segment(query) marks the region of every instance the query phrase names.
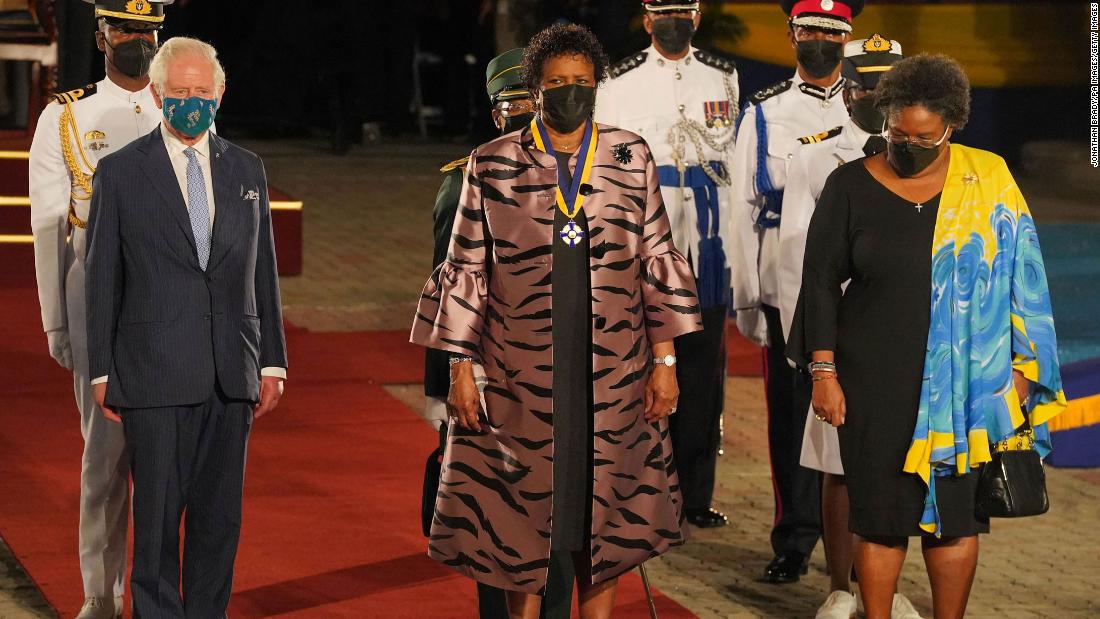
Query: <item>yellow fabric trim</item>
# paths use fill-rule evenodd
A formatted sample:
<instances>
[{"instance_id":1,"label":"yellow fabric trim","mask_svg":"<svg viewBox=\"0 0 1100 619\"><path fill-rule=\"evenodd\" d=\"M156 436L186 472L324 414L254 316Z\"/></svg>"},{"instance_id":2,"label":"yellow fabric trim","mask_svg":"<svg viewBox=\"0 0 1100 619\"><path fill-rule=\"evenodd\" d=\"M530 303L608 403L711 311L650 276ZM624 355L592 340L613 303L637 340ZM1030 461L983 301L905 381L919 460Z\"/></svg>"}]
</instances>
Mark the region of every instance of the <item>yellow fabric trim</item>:
<instances>
[{"instance_id":1,"label":"yellow fabric trim","mask_svg":"<svg viewBox=\"0 0 1100 619\"><path fill-rule=\"evenodd\" d=\"M1048 427L1051 432L1055 432L1074 429L1092 425L1100 424L1100 394L1071 400L1063 413L1048 422Z\"/></svg>"},{"instance_id":2,"label":"yellow fabric trim","mask_svg":"<svg viewBox=\"0 0 1100 619\"><path fill-rule=\"evenodd\" d=\"M20 159L29 160L29 151L0 151L0 159Z\"/></svg>"},{"instance_id":3,"label":"yellow fabric trim","mask_svg":"<svg viewBox=\"0 0 1100 619\"><path fill-rule=\"evenodd\" d=\"M985 428L972 430L968 435L969 459L970 466L973 467L992 460L990 449L990 445L988 432ZM960 474L962 470L960 467Z\"/></svg>"},{"instance_id":4,"label":"yellow fabric trim","mask_svg":"<svg viewBox=\"0 0 1100 619\"><path fill-rule=\"evenodd\" d=\"M1065 396L1064 391L1059 391L1054 401L1043 403L1035 406L1030 412L1030 423L1035 426L1045 423L1053 423L1068 407L1068 403Z\"/></svg>"},{"instance_id":5,"label":"yellow fabric trim","mask_svg":"<svg viewBox=\"0 0 1100 619\"><path fill-rule=\"evenodd\" d=\"M943 53L955 58L963 65L972 84L980 88L1058 86L1077 86L1087 72L1088 56L1079 50L1079 42L1088 40L1088 8L1086 3L1069 6L1061 3L1019 2L936 4L889 4L867 2L868 6L853 22L853 39L866 38L876 33L891 32L904 43L907 56L923 52ZM719 10L725 15L736 16L746 27L737 38L720 38L714 43L720 52L793 69L795 57L789 46L778 44L788 38L787 18L773 3L723 2ZM1027 32L1027 45L1020 45L1020 32Z\"/></svg>"},{"instance_id":6,"label":"yellow fabric trim","mask_svg":"<svg viewBox=\"0 0 1100 619\"><path fill-rule=\"evenodd\" d=\"M459 159L455 160L445 165L440 168L440 172L446 173L451 171L459 167L464 166L469 162L469 156Z\"/></svg>"},{"instance_id":7,"label":"yellow fabric trim","mask_svg":"<svg viewBox=\"0 0 1100 619\"><path fill-rule=\"evenodd\" d=\"M537 122L537 118L531 121L530 127L534 140L536 148L544 153L547 152L545 145L538 129Z\"/></svg>"},{"instance_id":8,"label":"yellow fabric trim","mask_svg":"<svg viewBox=\"0 0 1100 619\"><path fill-rule=\"evenodd\" d=\"M503 75L511 71L517 70L522 68L522 65L517 65L505 69L499 72L487 81L486 86Z\"/></svg>"},{"instance_id":9,"label":"yellow fabric trim","mask_svg":"<svg viewBox=\"0 0 1100 619\"><path fill-rule=\"evenodd\" d=\"M530 91L523 89L514 89L510 90L506 90L499 92L494 95L496 98L505 97L509 97L517 95L523 95L530 96Z\"/></svg>"},{"instance_id":10,"label":"yellow fabric trim","mask_svg":"<svg viewBox=\"0 0 1100 619\"><path fill-rule=\"evenodd\" d=\"M865 73L884 72L890 70L892 67L892 65L881 65L877 66L872 66L856 67L856 73Z\"/></svg>"},{"instance_id":11,"label":"yellow fabric trim","mask_svg":"<svg viewBox=\"0 0 1100 619\"><path fill-rule=\"evenodd\" d=\"M20 235L0 234L0 244L33 244L34 240L32 235Z\"/></svg>"},{"instance_id":12,"label":"yellow fabric trim","mask_svg":"<svg viewBox=\"0 0 1100 619\"><path fill-rule=\"evenodd\" d=\"M123 12L97 8L95 12L95 17L112 17L126 20L150 22L155 23L161 23L165 20L163 15L158 16L152 15L139 15Z\"/></svg>"}]
</instances>

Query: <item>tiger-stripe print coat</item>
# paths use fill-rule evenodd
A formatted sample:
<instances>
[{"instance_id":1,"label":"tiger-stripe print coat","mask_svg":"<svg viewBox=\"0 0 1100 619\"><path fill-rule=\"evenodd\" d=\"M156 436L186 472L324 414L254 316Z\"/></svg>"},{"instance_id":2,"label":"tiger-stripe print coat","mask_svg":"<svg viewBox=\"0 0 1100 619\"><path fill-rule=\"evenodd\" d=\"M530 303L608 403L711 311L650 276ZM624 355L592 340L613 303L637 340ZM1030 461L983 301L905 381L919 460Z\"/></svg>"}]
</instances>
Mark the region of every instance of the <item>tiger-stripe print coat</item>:
<instances>
[{"instance_id":1,"label":"tiger-stripe print coat","mask_svg":"<svg viewBox=\"0 0 1100 619\"><path fill-rule=\"evenodd\" d=\"M510 590L543 593L548 569L553 491L551 250L559 235L553 228L557 174L555 157L536 147L529 127L480 146L470 156L447 260L435 271L423 290L410 340L424 346L471 355L483 365L488 378L482 433L467 432L451 421L429 544L429 556L483 583ZM685 541L680 519L682 505L666 421L647 423L644 418L644 388L650 371L650 344L702 329L691 267L672 242L653 158L644 140L632 132L598 124L599 137L584 207L589 229L592 308L594 476L591 512L591 582L606 581Z\"/></svg>"}]
</instances>

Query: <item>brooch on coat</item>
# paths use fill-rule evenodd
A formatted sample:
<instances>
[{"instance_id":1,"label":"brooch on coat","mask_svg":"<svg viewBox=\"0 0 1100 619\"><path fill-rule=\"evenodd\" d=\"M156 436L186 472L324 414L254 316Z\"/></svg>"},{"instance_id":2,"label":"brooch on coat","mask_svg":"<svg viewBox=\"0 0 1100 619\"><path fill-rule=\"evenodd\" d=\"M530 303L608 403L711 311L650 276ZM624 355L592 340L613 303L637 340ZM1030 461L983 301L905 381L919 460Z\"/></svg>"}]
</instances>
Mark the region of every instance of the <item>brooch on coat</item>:
<instances>
[{"instance_id":1,"label":"brooch on coat","mask_svg":"<svg viewBox=\"0 0 1100 619\"><path fill-rule=\"evenodd\" d=\"M243 200L250 201L259 199L259 194L257 190L248 190L245 194Z\"/></svg>"},{"instance_id":2,"label":"brooch on coat","mask_svg":"<svg viewBox=\"0 0 1100 619\"><path fill-rule=\"evenodd\" d=\"M620 164L631 164L633 157L633 155L627 143L620 143L613 146L612 148L614 157Z\"/></svg>"}]
</instances>

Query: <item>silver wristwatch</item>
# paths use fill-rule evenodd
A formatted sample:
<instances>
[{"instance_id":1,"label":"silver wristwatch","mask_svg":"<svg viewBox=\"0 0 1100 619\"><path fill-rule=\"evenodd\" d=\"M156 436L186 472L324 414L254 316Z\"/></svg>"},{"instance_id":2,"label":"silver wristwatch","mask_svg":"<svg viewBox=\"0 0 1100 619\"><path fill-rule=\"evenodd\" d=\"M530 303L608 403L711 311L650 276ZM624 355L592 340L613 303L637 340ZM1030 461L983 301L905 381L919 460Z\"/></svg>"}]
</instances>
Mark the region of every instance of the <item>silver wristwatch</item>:
<instances>
[{"instance_id":1,"label":"silver wristwatch","mask_svg":"<svg viewBox=\"0 0 1100 619\"><path fill-rule=\"evenodd\" d=\"M672 354L661 357L655 357L652 362L656 365L658 364L668 366L666 367L671 367L675 365L677 361L676 357Z\"/></svg>"}]
</instances>

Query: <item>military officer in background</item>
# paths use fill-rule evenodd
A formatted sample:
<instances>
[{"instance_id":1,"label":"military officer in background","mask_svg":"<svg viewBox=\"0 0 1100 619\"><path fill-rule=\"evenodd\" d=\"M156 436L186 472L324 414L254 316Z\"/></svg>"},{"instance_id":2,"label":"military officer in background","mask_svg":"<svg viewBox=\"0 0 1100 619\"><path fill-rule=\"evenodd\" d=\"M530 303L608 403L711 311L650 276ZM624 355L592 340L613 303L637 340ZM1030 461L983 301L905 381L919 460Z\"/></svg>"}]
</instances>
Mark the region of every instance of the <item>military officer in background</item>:
<instances>
[{"instance_id":1,"label":"military officer in background","mask_svg":"<svg viewBox=\"0 0 1100 619\"><path fill-rule=\"evenodd\" d=\"M511 133L529 125L534 117L534 101L524 82L522 72L523 48L516 48L501 54L488 63L486 71L486 90L492 106L492 121L502 134ZM464 157L443 166L440 170L445 176L437 195L433 211L434 269L446 259L468 160ZM439 350L427 349L425 360L425 416L433 425L446 424L447 417L446 407L450 384L449 353ZM550 560L557 563L549 570L551 575L540 611L540 619L569 619L574 577L573 565L563 553L553 553ZM504 590L478 583L479 615L481 619L508 619ZM442 446L429 460L428 466L435 469L425 474L425 483L434 486L425 488L423 505L424 532L427 537L430 528L442 454ZM484 387L484 373L475 365L475 377L479 388Z\"/></svg>"},{"instance_id":2,"label":"military officer in background","mask_svg":"<svg viewBox=\"0 0 1100 619\"><path fill-rule=\"evenodd\" d=\"M106 57L106 78L84 88L56 95L40 116L30 150L29 177L36 271L42 318L51 356L63 367L73 372L75 396L85 443L82 461L79 538L79 557L86 601L77 619L107 619L122 616L123 580L126 570L129 507L128 466L121 425L106 420L93 398L89 374L85 317L84 234L96 162L156 128L162 118L149 90L148 68L157 48L157 37L164 20L163 7L174 0L84 0L95 5L97 47Z\"/></svg>"},{"instance_id":3,"label":"military officer in background","mask_svg":"<svg viewBox=\"0 0 1100 619\"><path fill-rule=\"evenodd\" d=\"M750 95L742 113L731 173L735 195L729 223L736 245L731 252L733 299L738 329L749 338L766 346L766 396L768 408L768 431L776 509L771 541L775 556L764 572L765 582L794 583L807 570L808 558L821 534L819 474L799 466L802 433L811 395L810 382L793 370L784 356L785 345L779 310L779 230L788 163L803 136L814 135L845 123L848 116L840 96L844 86L840 65L844 46L850 39L852 18L862 11L864 0L782 0L781 6L789 17L788 42L797 54L797 71L792 78Z\"/></svg>"},{"instance_id":4,"label":"military officer in background","mask_svg":"<svg viewBox=\"0 0 1100 619\"><path fill-rule=\"evenodd\" d=\"M724 399L725 327L729 306L729 253L731 227L725 222L732 196L729 173L738 105L738 79L734 62L690 45L701 18L699 2L680 0L643 0L645 29L651 36L651 46L610 67L608 82L597 91L595 121L633 131L645 138L654 156L674 242L692 264L699 293L704 330L675 339L675 359L680 395L675 414L669 420L687 522L699 527L725 526L727 518L712 507L716 460L721 447L721 417Z\"/></svg>"},{"instance_id":5,"label":"military officer in background","mask_svg":"<svg viewBox=\"0 0 1100 619\"><path fill-rule=\"evenodd\" d=\"M807 232L815 206L829 175L841 165L885 150L887 143L882 134L887 119L874 106L874 91L881 76L903 58L901 44L874 33L870 38L849 42L844 49L841 74L845 79L843 98L850 117L843 125L814 135L799 137L800 144L789 163L782 207L782 224L779 229L779 306L784 336L788 338L800 291ZM857 612L857 598L852 594L849 579L852 567L853 536L848 527L848 502L843 466L840 460L838 435L835 426L810 420L811 409L802 412L807 417L802 442L800 463L803 467L823 473L821 513L823 518L824 548L830 580L830 592L815 619L847 619ZM906 596L896 593L891 616L895 619L920 619Z\"/></svg>"}]
</instances>

